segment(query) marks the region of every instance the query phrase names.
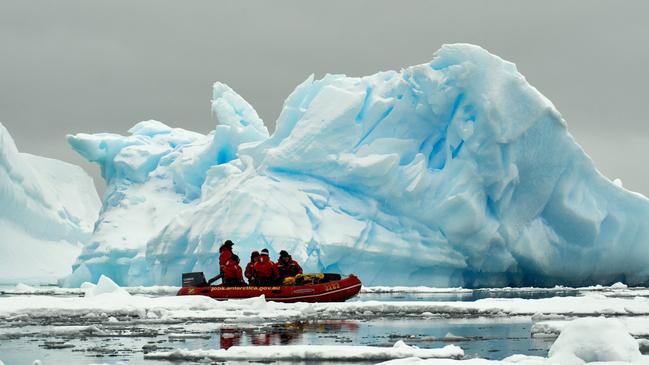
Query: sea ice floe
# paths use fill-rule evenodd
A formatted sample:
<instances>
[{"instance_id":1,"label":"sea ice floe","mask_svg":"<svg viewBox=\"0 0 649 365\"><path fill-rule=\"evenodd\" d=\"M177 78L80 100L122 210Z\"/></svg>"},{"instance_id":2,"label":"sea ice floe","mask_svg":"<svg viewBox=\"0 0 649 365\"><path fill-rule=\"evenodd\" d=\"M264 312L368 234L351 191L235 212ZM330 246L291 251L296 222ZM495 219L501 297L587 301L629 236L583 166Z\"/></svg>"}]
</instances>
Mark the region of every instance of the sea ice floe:
<instances>
[{"instance_id":1,"label":"sea ice floe","mask_svg":"<svg viewBox=\"0 0 649 365\"><path fill-rule=\"evenodd\" d=\"M95 316L99 313L106 317L130 316L155 321L191 319L206 320L224 320L238 322L254 322L274 320L327 319L347 319L390 316L409 317L430 313L430 317L486 317L531 316L541 319L548 315L582 316L591 315L649 316L649 298L644 297L628 298L609 297L596 293L582 296L535 299L516 299L492 298L469 302L437 302L413 301L397 302L365 301L337 303L284 303L268 302L262 297L239 300L217 301L205 296L153 297L138 295L130 295L121 288L112 291L83 297L35 296L28 295L0 297L0 319L26 315L33 318L52 316L72 317Z\"/></svg>"},{"instance_id":2,"label":"sea ice floe","mask_svg":"<svg viewBox=\"0 0 649 365\"><path fill-rule=\"evenodd\" d=\"M168 352L156 352L145 354L145 359L188 360L195 360L207 359L217 361L239 360L256 361L312 361L317 360L340 361L377 361L391 359L411 357L415 356L421 358L460 358L465 354L461 348L453 345L448 345L441 348L425 349L407 345L402 341L398 341L392 347L329 345L293 345L271 346L233 346L228 349L210 350L194 350L180 349Z\"/></svg>"}]
</instances>

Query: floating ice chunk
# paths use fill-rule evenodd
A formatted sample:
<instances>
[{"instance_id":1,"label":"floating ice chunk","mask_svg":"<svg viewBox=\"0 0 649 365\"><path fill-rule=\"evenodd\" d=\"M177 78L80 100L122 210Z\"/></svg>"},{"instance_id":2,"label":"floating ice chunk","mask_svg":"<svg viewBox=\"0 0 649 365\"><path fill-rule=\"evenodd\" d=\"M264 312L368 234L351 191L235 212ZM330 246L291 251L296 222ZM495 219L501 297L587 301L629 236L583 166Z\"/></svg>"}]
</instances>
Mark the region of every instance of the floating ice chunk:
<instances>
[{"instance_id":1,"label":"floating ice chunk","mask_svg":"<svg viewBox=\"0 0 649 365\"><path fill-rule=\"evenodd\" d=\"M616 282L610 286L610 289L626 289L629 287L625 284L620 282Z\"/></svg>"},{"instance_id":2,"label":"floating ice chunk","mask_svg":"<svg viewBox=\"0 0 649 365\"><path fill-rule=\"evenodd\" d=\"M456 335L450 332L449 332L443 337L442 341L448 342L465 341L466 339L465 337Z\"/></svg>"},{"instance_id":3,"label":"floating ice chunk","mask_svg":"<svg viewBox=\"0 0 649 365\"><path fill-rule=\"evenodd\" d=\"M565 365L580 364L594 362L611 362L615 361L626 362L639 362L643 357L640 352L638 342L628 333L623 324L614 319L594 318L584 318L574 320L567 325L549 350L549 360ZM649 361L648 357L643 361Z\"/></svg>"},{"instance_id":4,"label":"floating ice chunk","mask_svg":"<svg viewBox=\"0 0 649 365\"><path fill-rule=\"evenodd\" d=\"M264 295L261 295L261 296L245 299L240 300L241 304L243 304L247 306L251 309L258 310L262 311L267 309L268 307L268 303L266 300Z\"/></svg>"},{"instance_id":5,"label":"floating ice chunk","mask_svg":"<svg viewBox=\"0 0 649 365\"><path fill-rule=\"evenodd\" d=\"M128 292L119 286L107 276L101 275L97 285L86 291L85 296L89 298L104 294L111 294L123 296L131 296Z\"/></svg>"},{"instance_id":6,"label":"floating ice chunk","mask_svg":"<svg viewBox=\"0 0 649 365\"><path fill-rule=\"evenodd\" d=\"M191 350L183 349L167 352L153 352L144 355L145 359L188 360L195 360L208 359L218 361L242 360L253 361L303 361L307 360L350 361L376 361L389 359L413 357L426 358L461 358L464 354L462 349L454 345L448 345L442 348L430 349L421 349L414 346L409 346L402 341L398 341L392 347L316 345L251 346L233 346L228 349L212 350Z\"/></svg>"},{"instance_id":7,"label":"floating ice chunk","mask_svg":"<svg viewBox=\"0 0 649 365\"><path fill-rule=\"evenodd\" d=\"M37 291L37 289L31 286L21 283L20 283L16 285L14 289L16 293L32 293Z\"/></svg>"}]
</instances>

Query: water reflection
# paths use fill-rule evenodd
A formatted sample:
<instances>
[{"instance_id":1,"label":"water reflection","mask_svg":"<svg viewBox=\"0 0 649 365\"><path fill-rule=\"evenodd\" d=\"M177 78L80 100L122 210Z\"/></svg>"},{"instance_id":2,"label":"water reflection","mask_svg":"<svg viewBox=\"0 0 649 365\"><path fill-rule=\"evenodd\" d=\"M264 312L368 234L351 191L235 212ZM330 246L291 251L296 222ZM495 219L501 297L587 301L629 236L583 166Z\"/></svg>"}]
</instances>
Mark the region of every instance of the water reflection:
<instances>
[{"instance_id":1,"label":"water reflection","mask_svg":"<svg viewBox=\"0 0 649 365\"><path fill-rule=\"evenodd\" d=\"M231 347L247 343L251 345L260 346L279 345L300 344L304 342L303 337L305 333L313 334L332 333L338 333L342 332L353 333L358 331L360 324L356 321L350 321L343 320L339 321L308 321L277 324L259 328L251 328L225 327L220 330L219 342L220 348L227 349Z\"/></svg>"},{"instance_id":2,"label":"water reflection","mask_svg":"<svg viewBox=\"0 0 649 365\"><path fill-rule=\"evenodd\" d=\"M220 331L220 348L227 349L233 346L239 345L241 341L242 330L237 328L222 328Z\"/></svg>"}]
</instances>

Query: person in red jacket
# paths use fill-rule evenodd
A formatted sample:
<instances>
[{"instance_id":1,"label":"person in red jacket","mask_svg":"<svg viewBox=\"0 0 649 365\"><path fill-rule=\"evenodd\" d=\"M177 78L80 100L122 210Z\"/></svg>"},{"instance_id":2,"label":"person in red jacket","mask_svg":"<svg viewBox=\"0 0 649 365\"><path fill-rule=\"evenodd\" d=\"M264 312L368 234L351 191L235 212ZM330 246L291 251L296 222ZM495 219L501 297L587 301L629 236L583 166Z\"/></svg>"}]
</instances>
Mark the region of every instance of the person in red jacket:
<instances>
[{"instance_id":1,"label":"person in red jacket","mask_svg":"<svg viewBox=\"0 0 649 365\"><path fill-rule=\"evenodd\" d=\"M224 265L231 257L233 255L232 248L234 244L231 240L226 240L221 246L219 249L219 263L220 265Z\"/></svg>"},{"instance_id":2,"label":"person in red jacket","mask_svg":"<svg viewBox=\"0 0 649 365\"><path fill-rule=\"evenodd\" d=\"M219 268L220 274L210 279L207 283L211 285L214 282L223 277L223 273L224 267L226 263L233 255L232 248L234 244L231 240L227 240L219 247Z\"/></svg>"},{"instance_id":3,"label":"person in red jacket","mask_svg":"<svg viewBox=\"0 0 649 365\"><path fill-rule=\"evenodd\" d=\"M247 265L245 271L245 277L248 279L249 285L255 285L255 278L254 265L260 255L258 251L252 251L250 261Z\"/></svg>"},{"instance_id":4,"label":"person in red jacket","mask_svg":"<svg viewBox=\"0 0 649 365\"><path fill-rule=\"evenodd\" d=\"M277 263L278 270L281 281L282 280L287 277L292 277L302 273L303 272L301 267L296 261L292 259L291 255L289 255L287 251L281 249L279 259Z\"/></svg>"},{"instance_id":5,"label":"person in red jacket","mask_svg":"<svg viewBox=\"0 0 649 365\"><path fill-rule=\"evenodd\" d=\"M243 279L242 270L239 264L240 261L237 255L233 254L229 260L227 260L223 268L223 284L226 286L244 286L246 285Z\"/></svg>"},{"instance_id":6,"label":"person in red jacket","mask_svg":"<svg viewBox=\"0 0 649 365\"><path fill-rule=\"evenodd\" d=\"M263 286L276 285L279 279L279 273L276 264L270 260L268 250L264 248L261 253L256 262L253 266L256 281L256 285Z\"/></svg>"}]
</instances>

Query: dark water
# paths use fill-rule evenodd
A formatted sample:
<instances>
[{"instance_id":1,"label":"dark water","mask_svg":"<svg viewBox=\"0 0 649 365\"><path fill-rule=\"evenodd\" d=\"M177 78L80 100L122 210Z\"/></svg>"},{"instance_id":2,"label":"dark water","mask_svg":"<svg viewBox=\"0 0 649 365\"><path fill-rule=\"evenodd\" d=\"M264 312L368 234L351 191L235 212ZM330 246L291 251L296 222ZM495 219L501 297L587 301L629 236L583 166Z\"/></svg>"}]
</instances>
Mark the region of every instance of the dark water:
<instances>
[{"instance_id":1,"label":"dark water","mask_svg":"<svg viewBox=\"0 0 649 365\"><path fill-rule=\"evenodd\" d=\"M450 344L460 346L468 357L478 357L490 359L501 359L514 354L545 356L554 339L532 339L530 329L532 324L529 318L508 318L433 319L408 319L380 318L369 320L316 321L288 323L271 323L263 325L186 323L182 324L151 324L134 322L129 324L100 324L106 333L100 336L75 333L60 335L43 335L47 332L37 323L24 330L34 334L0 339L0 359L7 365L32 364L35 359L41 360L43 365L56 364L83 364L124 362L128 364L178 364L174 362L144 359L144 353L150 351L166 351L180 348L195 349L210 349L227 348L234 345L249 346L280 345L333 345L337 344L358 345L391 346L398 340L423 348L438 348ZM356 301L473 301L485 298L518 298L535 299L556 296L573 296L579 293L573 290L559 291L501 291L476 290L463 293L387 293L376 294L364 293L351 300ZM200 332L185 329L194 325L212 327ZM57 325L83 325L88 323L58 323ZM0 327L8 326L0 320Z\"/></svg>"},{"instance_id":2,"label":"dark water","mask_svg":"<svg viewBox=\"0 0 649 365\"><path fill-rule=\"evenodd\" d=\"M271 324L260 326L245 326L230 325L202 334L191 334L192 338L180 338L189 335L183 331L183 324L166 327L166 334L151 335L146 326L131 328L127 335L100 337L81 337L77 335L38 337L27 337L0 340L0 359L8 365L31 364L36 359L42 360L43 364L79 364L102 363L113 364L120 361L130 364L168 364L166 361L144 360L144 352L153 350L164 351L178 348L199 349L210 349L227 348L234 345L252 346L275 345L305 345L309 344L332 345L337 344L391 346L398 340L424 348L437 348L452 343L463 348L467 357L479 357L491 359L501 359L513 354L523 354L545 356L553 340L532 339L530 335L531 322L525 318L505 319L474 319L468 320L411 320L379 319L367 321L324 321ZM74 346L66 348L56 348L62 346Z\"/></svg>"}]
</instances>

